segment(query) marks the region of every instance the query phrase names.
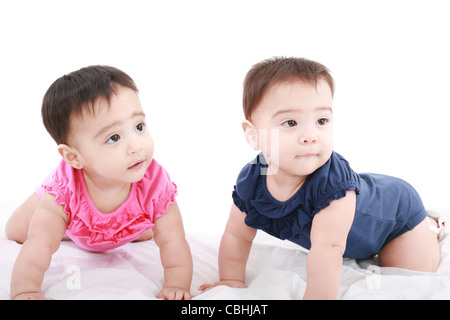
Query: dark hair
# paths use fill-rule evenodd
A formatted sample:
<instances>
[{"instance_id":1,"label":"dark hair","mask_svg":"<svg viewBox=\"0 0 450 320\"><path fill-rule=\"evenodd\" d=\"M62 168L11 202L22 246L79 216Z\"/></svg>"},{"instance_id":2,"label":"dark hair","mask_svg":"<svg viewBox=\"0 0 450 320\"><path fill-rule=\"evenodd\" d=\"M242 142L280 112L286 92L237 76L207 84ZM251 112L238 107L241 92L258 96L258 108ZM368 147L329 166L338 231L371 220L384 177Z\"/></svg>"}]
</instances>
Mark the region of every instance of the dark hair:
<instances>
[{"instance_id":1,"label":"dark hair","mask_svg":"<svg viewBox=\"0 0 450 320\"><path fill-rule=\"evenodd\" d=\"M124 72L116 68L108 66L89 66L63 76L56 80L48 89L43 99L41 112L44 125L49 133L57 144L67 143L68 135L70 128L70 121L75 116L81 115L83 111L90 107L89 111L95 115L94 105L96 100L100 98L106 98L109 103L111 94L115 94L118 86L129 88L138 93L138 90L133 80Z\"/></svg>"},{"instance_id":2,"label":"dark hair","mask_svg":"<svg viewBox=\"0 0 450 320\"><path fill-rule=\"evenodd\" d=\"M306 83L316 86L318 81L324 79L330 87L332 95L334 94L334 86L333 79L330 74L328 69L323 65L317 62L302 58L296 58L274 57L254 65L247 74L244 82L243 99L243 106L245 118L249 121L252 113L270 88L279 83L287 81L300 80Z\"/></svg>"}]
</instances>

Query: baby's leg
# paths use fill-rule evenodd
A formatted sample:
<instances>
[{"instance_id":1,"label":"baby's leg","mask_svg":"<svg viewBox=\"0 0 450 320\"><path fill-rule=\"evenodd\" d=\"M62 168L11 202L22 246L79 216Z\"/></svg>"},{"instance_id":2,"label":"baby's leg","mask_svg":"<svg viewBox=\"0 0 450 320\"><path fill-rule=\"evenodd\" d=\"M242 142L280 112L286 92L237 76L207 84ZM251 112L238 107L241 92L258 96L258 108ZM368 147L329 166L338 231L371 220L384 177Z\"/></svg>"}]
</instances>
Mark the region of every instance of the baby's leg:
<instances>
[{"instance_id":1,"label":"baby's leg","mask_svg":"<svg viewBox=\"0 0 450 320\"><path fill-rule=\"evenodd\" d=\"M28 230L30 221L33 214L40 200L36 194L37 193L33 193L22 205L17 208L9 219L6 225L5 231L8 239L13 240L20 243L24 243L27 238Z\"/></svg>"},{"instance_id":2,"label":"baby's leg","mask_svg":"<svg viewBox=\"0 0 450 320\"><path fill-rule=\"evenodd\" d=\"M133 241L136 242L151 240L154 236L153 229L152 231L151 229L146 231L135 240Z\"/></svg>"},{"instance_id":3,"label":"baby's leg","mask_svg":"<svg viewBox=\"0 0 450 320\"><path fill-rule=\"evenodd\" d=\"M427 217L413 229L392 240L383 247L379 253L379 260L382 267L395 267L418 271L431 272L435 272L439 265L440 259L440 249L436 232L430 231L430 225L429 218Z\"/></svg>"}]
</instances>

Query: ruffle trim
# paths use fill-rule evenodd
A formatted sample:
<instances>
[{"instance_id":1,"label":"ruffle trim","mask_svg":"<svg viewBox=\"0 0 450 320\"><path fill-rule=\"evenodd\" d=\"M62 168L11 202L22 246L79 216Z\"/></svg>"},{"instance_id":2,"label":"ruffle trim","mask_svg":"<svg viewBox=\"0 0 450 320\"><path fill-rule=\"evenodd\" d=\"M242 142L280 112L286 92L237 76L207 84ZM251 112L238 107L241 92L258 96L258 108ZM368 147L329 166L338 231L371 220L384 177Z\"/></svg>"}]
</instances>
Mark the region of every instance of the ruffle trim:
<instances>
[{"instance_id":1,"label":"ruffle trim","mask_svg":"<svg viewBox=\"0 0 450 320\"><path fill-rule=\"evenodd\" d=\"M57 185L52 184L50 185L42 185L42 188L50 194L54 195L56 204L62 206L66 214L67 214L69 218L71 213L69 202L70 202L70 194L68 195L65 188L61 188Z\"/></svg>"},{"instance_id":2,"label":"ruffle trim","mask_svg":"<svg viewBox=\"0 0 450 320\"><path fill-rule=\"evenodd\" d=\"M246 206L244 201L240 198L236 190L236 185L235 188L233 192L232 193L232 197L233 201L237 208L238 208L243 212L247 212Z\"/></svg>"},{"instance_id":3,"label":"ruffle trim","mask_svg":"<svg viewBox=\"0 0 450 320\"><path fill-rule=\"evenodd\" d=\"M261 192L257 192L258 195L256 199L250 201L250 207L247 212L247 216L245 220L246 224L254 228L261 229L281 239L288 239L295 235L300 233L302 228L306 225L311 222L312 218L305 214L299 214L299 211L303 211L303 202L299 195L285 202L276 202L266 196Z\"/></svg>"},{"instance_id":4,"label":"ruffle trim","mask_svg":"<svg viewBox=\"0 0 450 320\"><path fill-rule=\"evenodd\" d=\"M165 193L164 197L159 200L154 206L154 212L157 212L155 213L153 219L155 219L161 216L168 210L169 206L175 202L175 199L178 193L178 189L176 184L175 183L171 181L171 184L172 188L166 193Z\"/></svg>"},{"instance_id":5,"label":"ruffle trim","mask_svg":"<svg viewBox=\"0 0 450 320\"><path fill-rule=\"evenodd\" d=\"M323 209L329 206L329 205L331 201L340 199L345 197L347 192L350 191L356 191L356 194L359 194L359 189L356 183L354 182L349 181L349 182L341 184L341 185L337 187L332 190L326 190L322 193L321 200L321 201L316 204L313 209L313 215L314 215L319 212Z\"/></svg>"},{"instance_id":6,"label":"ruffle trim","mask_svg":"<svg viewBox=\"0 0 450 320\"><path fill-rule=\"evenodd\" d=\"M63 206L64 210L67 214L70 222L67 228L71 237L86 238L89 245L104 244L112 244L122 242L132 241L145 231L154 227L154 220L160 217L167 211L169 206L175 202L175 198L177 194L177 187L175 183L171 182L172 186L156 203L152 201L153 207L148 209L153 211L145 214L136 202L130 201L128 206L120 208L120 212L115 212L108 214L98 214L92 211L89 203L80 192L75 203L78 203L78 209L76 214L73 215L70 204L71 200L74 195L53 185L47 185L43 186L46 191L56 196L56 203Z\"/></svg>"},{"instance_id":7,"label":"ruffle trim","mask_svg":"<svg viewBox=\"0 0 450 320\"><path fill-rule=\"evenodd\" d=\"M304 200L301 194L297 194L292 198L285 202L278 202L269 198L262 192L257 192L257 198L250 201L250 208L248 209L245 221L247 225L254 228L263 230L281 239L288 239L297 237L302 231L306 227L310 228L314 215L323 209L329 206L331 201L345 197L347 191L352 191L354 190L358 192L356 184L351 181L340 186L333 191L325 190L320 198L320 202L315 204L311 204ZM244 202L234 191L233 196L235 204L239 207L237 203ZM312 215L307 213L312 211Z\"/></svg>"}]
</instances>

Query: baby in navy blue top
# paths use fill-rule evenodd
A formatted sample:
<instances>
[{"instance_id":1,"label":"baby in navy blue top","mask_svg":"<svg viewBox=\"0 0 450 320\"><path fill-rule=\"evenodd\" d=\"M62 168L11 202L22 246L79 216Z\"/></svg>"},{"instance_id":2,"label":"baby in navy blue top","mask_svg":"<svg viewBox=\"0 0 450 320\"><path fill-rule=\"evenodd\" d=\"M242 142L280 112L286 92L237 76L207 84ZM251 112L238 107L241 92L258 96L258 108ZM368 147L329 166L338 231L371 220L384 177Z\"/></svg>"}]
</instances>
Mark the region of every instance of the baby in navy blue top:
<instances>
[{"instance_id":1,"label":"baby in navy blue top","mask_svg":"<svg viewBox=\"0 0 450 320\"><path fill-rule=\"evenodd\" d=\"M440 259L440 250L435 230L443 225L437 221L427 217L427 213L417 192L406 182L397 178L376 174L356 174L346 160L333 150L333 114L332 107L334 84L328 69L319 63L305 59L293 58L272 58L257 64L248 72L244 83L243 106L246 120L242 124L247 143L261 153L240 171L233 194L233 204L219 250L219 267L220 281L212 285L206 284L199 288L205 290L213 286L224 284L233 287L245 287L245 268L252 242L258 228L278 238L292 241L309 250L306 267L307 284L304 299L336 298L339 291L343 257L358 258L368 258L378 254L380 265L433 272L437 269Z\"/></svg>"},{"instance_id":2,"label":"baby in navy blue top","mask_svg":"<svg viewBox=\"0 0 450 320\"><path fill-rule=\"evenodd\" d=\"M348 234L344 257L355 258L370 258L377 254L386 243L418 225L428 215L419 196L412 186L400 179L388 176L375 174L357 174L350 167L348 162L338 153L333 152L329 160L321 167L308 176L298 191L286 201L281 202L272 197L266 186L266 175L261 175L261 171L266 169L267 165L262 154L258 155L256 159L243 168L238 178L233 195L234 203L242 212L246 212L245 222L248 226L262 230L280 239L287 239L296 243L307 249L311 247L310 235L312 223L315 214L328 207L331 201L345 197L348 190L356 191L356 207L352 225Z\"/></svg>"}]
</instances>

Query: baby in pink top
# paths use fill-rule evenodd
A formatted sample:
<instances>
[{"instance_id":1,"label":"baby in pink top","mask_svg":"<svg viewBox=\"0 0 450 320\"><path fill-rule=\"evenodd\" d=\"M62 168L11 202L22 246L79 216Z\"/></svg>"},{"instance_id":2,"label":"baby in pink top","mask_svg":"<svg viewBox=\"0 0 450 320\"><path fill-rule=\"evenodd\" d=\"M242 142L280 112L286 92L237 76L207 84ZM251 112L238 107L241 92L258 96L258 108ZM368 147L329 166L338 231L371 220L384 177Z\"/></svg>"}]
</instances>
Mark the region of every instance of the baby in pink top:
<instances>
[{"instance_id":1,"label":"baby in pink top","mask_svg":"<svg viewBox=\"0 0 450 320\"><path fill-rule=\"evenodd\" d=\"M44 299L40 286L50 263L52 255L58 248L64 233L83 249L94 251L105 251L135 241L154 239L160 249L161 261L165 270L164 285L158 297L166 299L189 299L192 276L192 259L189 246L186 240L180 212L175 199L177 188L161 165L153 158L154 144L146 126L145 117L135 84L129 76L116 68L104 66L92 66L73 72L58 79L51 85L43 99L42 114L45 127L58 145L58 150L63 159L54 171L45 179L43 184L13 213L6 226L7 237L23 244L12 273L10 294L12 299Z\"/></svg>"}]
</instances>

